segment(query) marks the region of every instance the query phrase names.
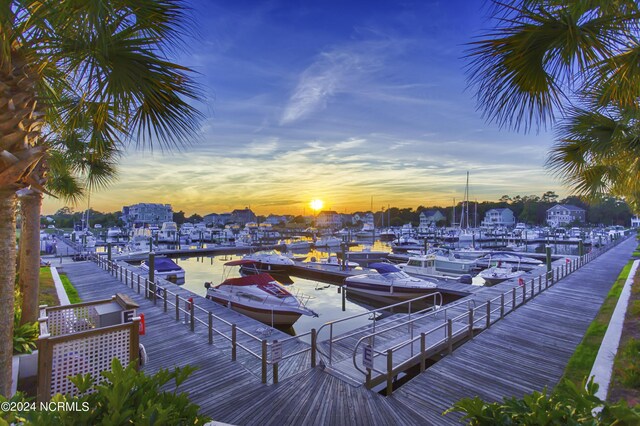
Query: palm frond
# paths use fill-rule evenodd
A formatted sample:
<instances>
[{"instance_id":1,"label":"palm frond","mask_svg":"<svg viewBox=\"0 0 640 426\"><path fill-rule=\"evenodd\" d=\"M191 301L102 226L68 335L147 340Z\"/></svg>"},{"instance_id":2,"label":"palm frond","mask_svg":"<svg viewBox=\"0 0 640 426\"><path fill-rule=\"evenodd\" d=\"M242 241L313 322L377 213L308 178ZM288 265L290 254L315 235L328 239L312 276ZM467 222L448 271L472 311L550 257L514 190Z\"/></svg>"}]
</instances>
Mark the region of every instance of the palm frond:
<instances>
[{"instance_id":1,"label":"palm frond","mask_svg":"<svg viewBox=\"0 0 640 426\"><path fill-rule=\"evenodd\" d=\"M630 109L623 110L611 107L605 110L595 111L579 109L572 109L557 131L557 141L547 158L547 167L580 195L594 199L607 193L619 196L625 196L637 192L637 179L640 175L640 130L637 123L640 112Z\"/></svg>"},{"instance_id":2,"label":"palm frond","mask_svg":"<svg viewBox=\"0 0 640 426\"><path fill-rule=\"evenodd\" d=\"M586 6L579 2L555 1L525 1L506 4L497 2L494 17L496 29L483 35L481 40L470 43L466 56L469 85L475 92L479 108L487 120L518 130L522 128L526 131L533 127L540 128L552 123L556 115L562 112L574 94L581 93L582 85L592 71L592 65L611 55L618 43L618 35L624 26L619 14L606 13L594 3Z\"/></svg>"}]
</instances>

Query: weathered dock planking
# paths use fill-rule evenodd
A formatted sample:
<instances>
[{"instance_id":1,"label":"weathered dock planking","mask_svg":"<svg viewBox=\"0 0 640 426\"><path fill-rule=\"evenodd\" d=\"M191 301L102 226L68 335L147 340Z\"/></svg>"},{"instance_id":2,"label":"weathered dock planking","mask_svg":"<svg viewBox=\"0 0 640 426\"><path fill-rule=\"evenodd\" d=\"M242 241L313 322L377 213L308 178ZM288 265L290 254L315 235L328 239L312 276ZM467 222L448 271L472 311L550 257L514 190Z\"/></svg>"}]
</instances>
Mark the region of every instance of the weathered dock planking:
<instances>
[{"instance_id":1,"label":"weathered dock planking","mask_svg":"<svg viewBox=\"0 0 640 426\"><path fill-rule=\"evenodd\" d=\"M445 418L431 415L441 413L462 397L472 397L477 395L487 400L499 400L507 396L519 397L532 391L555 386L561 377L567 363L599 309L608 292L636 245L635 238L630 238L563 279L471 340L399 389L390 397L412 411L424 414L426 419L441 424L457 424L458 417L451 415Z\"/></svg>"},{"instance_id":2,"label":"weathered dock planking","mask_svg":"<svg viewBox=\"0 0 640 426\"><path fill-rule=\"evenodd\" d=\"M148 334L140 337L151 358L144 371L153 372L161 368L190 364L199 368L183 386L203 412L220 421L242 425L323 424L377 425L395 424L412 425L457 423L456 415L442 416L442 412L460 398L477 395L494 401L505 396L518 396L557 383L569 358L598 310L608 291L635 245L635 239L629 239L562 280L463 345L399 389L391 397L384 397L361 386L356 387L328 374L320 368L310 369L308 356L292 362L287 378L274 385L261 385L255 360L240 356L243 351L238 350L238 362L232 361L220 337L209 346L206 336L206 328L198 324L194 333L173 315L163 312L161 302L156 305L119 281L93 263L64 264L64 268L83 299L104 298L118 292L125 292L134 298L145 314ZM238 315L200 297L195 301L209 309L222 309L216 315ZM243 317L236 318L239 326L255 332L260 326ZM482 300L493 296L494 288L468 296Z\"/></svg>"}]
</instances>

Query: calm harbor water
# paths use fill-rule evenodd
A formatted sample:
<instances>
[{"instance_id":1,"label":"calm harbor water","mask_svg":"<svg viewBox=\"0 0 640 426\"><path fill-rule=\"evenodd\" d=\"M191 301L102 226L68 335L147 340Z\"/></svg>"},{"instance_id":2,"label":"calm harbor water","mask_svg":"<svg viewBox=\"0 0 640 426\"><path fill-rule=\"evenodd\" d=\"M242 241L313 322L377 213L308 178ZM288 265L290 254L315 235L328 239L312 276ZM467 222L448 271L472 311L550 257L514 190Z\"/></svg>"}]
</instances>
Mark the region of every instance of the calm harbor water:
<instances>
[{"instance_id":1,"label":"calm harbor water","mask_svg":"<svg viewBox=\"0 0 640 426\"><path fill-rule=\"evenodd\" d=\"M288 330L293 334L304 334L313 328L317 329L325 323L349 316L369 312L368 308L349 299L345 302L345 311L342 310L342 296L338 291L338 286L302 278L290 277L293 282L292 284L283 284L292 294L296 294L304 300L308 299L307 306L320 316L316 317L302 316L294 325L293 330ZM239 267L225 267L223 263L243 257L236 255L174 259L185 271L185 282L184 287L197 294L205 297L206 293L204 283L208 281L215 285L227 278L240 276ZM334 333L349 330L359 326L365 325L370 321L366 315L345 325L337 325L334 329Z\"/></svg>"},{"instance_id":2,"label":"calm harbor water","mask_svg":"<svg viewBox=\"0 0 640 426\"><path fill-rule=\"evenodd\" d=\"M307 306L319 315L316 317L302 316L294 325L293 330L286 330L292 334L303 334L308 332L313 328L319 329L323 324L351 316L366 313L375 307L373 303L365 300L357 300L347 295L344 312L342 308L342 294L338 292L338 286L309 279L291 276L290 281L276 277L292 294L296 294L304 300L308 300ZM206 295L205 282L211 282L214 286L227 278L240 276L238 267L223 266L229 261L241 259L243 255L221 255L217 256L173 258L185 271L185 282L184 287L195 293L204 297ZM339 334L370 323L372 315L364 315L356 319L334 326L334 334ZM322 251L306 251L294 253L295 257L301 259L318 259L327 257L329 253ZM577 254L577 247L573 245L559 245L551 247L554 254L571 255ZM368 246L372 250L391 251L390 246L386 243L377 241L372 246ZM539 253L544 252L544 244L528 245L528 252ZM353 251L360 251L368 247L364 245L359 245L349 249ZM473 282L483 280L477 276ZM524 251L520 254L526 255Z\"/></svg>"}]
</instances>

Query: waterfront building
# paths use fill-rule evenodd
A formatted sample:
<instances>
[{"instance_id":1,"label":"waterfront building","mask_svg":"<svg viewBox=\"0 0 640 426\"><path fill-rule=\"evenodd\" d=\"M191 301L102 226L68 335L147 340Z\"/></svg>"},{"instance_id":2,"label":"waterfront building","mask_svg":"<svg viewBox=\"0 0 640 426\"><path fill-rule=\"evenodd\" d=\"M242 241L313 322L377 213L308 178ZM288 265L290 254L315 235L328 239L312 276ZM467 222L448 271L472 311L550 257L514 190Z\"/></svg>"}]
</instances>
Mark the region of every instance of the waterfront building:
<instances>
[{"instance_id":1,"label":"waterfront building","mask_svg":"<svg viewBox=\"0 0 640 426\"><path fill-rule=\"evenodd\" d=\"M283 225L287 223L287 217L282 215L278 215L270 214L265 220L264 224L265 223L272 225Z\"/></svg>"},{"instance_id":2,"label":"waterfront building","mask_svg":"<svg viewBox=\"0 0 640 426\"><path fill-rule=\"evenodd\" d=\"M238 209L234 210L231 214L230 221L237 224L244 225L250 222L257 222L257 216L253 213L251 209L247 208L243 209Z\"/></svg>"},{"instance_id":3,"label":"waterfront building","mask_svg":"<svg viewBox=\"0 0 640 426\"><path fill-rule=\"evenodd\" d=\"M121 218L127 227L154 226L159 227L165 222L169 222L173 220L173 212L170 204L148 203L140 203L129 206L123 206Z\"/></svg>"},{"instance_id":4,"label":"waterfront building","mask_svg":"<svg viewBox=\"0 0 640 426\"><path fill-rule=\"evenodd\" d=\"M360 212L353 214L352 219L352 224L356 224L359 222L366 224L372 227L373 227L374 223L374 217L373 213L369 211L370 212Z\"/></svg>"},{"instance_id":5,"label":"waterfront building","mask_svg":"<svg viewBox=\"0 0 640 426\"><path fill-rule=\"evenodd\" d=\"M223 213L219 214L215 213L211 213L204 216L203 221L206 225L211 226L223 226L227 224L232 222L231 217L232 219L232 213Z\"/></svg>"},{"instance_id":6,"label":"waterfront building","mask_svg":"<svg viewBox=\"0 0 640 426\"><path fill-rule=\"evenodd\" d=\"M547 210L547 225L555 227L576 222L583 223L586 221L586 211L579 207L567 204L558 204Z\"/></svg>"},{"instance_id":7,"label":"waterfront building","mask_svg":"<svg viewBox=\"0 0 640 426\"><path fill-rule=\"evenodd\" d=\"M330 228L334 229L342 226L342 219L341 215L334 211L322 211L317 215L316 222L316 226L319 228Z\"/></svg>"},{"instance_id":8,"label":"waterfront building","mask_svg":"<svg viewBox=\"0 0 640 426\"><path fill-rule=\"evenodd\" d=\"M436 226L437 223L441 221L446 220L446 218L439 210L435 209L428 209L421 212L419 216L420 222L419 229L424 230Z\"/></svg>"},{"instance_id":9,"label":"waterfront building","mask_svg":"<svg viewBox=\"0 0 640 426\"><path fill-rule=\"evenodd\" d=\"M635 216L631 218L631 227L634 228L639 228L640 226L640 217L636 216Z\"/></svg>"},{"instance_id":10,"label":"waterfront building","mask_svg":"<svg viewBox=\"0 0 640 426\"><path fill-rule=\"evenodd\" d=\"M203 216L203 222L207 225L214 225L214 226L219 224L219 221L220 215L216 213L213 213Z\"/></svg>"},{"instance_id":11,"label":"waterfront building","mask_svg":"<svg viewBox=\"0 0 640 426\"><path fill-rule=\"evenodd\" d=\"M490 209L485 213L485 217L481 225L489 227L510 227L515 226L516 221L513 212L508 208L497 208L495 209Z\"/></svg>"}]
</instances>

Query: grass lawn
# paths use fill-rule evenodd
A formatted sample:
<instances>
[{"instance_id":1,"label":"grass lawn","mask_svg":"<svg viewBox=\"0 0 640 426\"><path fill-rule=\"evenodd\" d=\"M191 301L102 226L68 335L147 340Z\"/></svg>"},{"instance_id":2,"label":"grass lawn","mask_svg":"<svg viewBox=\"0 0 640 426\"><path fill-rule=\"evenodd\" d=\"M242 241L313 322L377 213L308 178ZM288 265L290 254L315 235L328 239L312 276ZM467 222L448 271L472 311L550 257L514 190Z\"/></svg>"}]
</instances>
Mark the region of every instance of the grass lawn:
<instances>
[{"instance_id":1,"label":"grass lawn","mask_svg":"<svg viewBox=\"0 0 640 426\"><path fill-rule=\"evenodd\" d=\"M632 406L640 403L640 277L637 273L631 289L631 293L624 323L619 349L615 359L614 366L608 399L613 402L625 399Z\"/></svg>"},{"instance_id":2,"label":"grass lawn","mask_svg":"<svg viewBox=\"0 0 640 426\"><path fill-rule=\"evenodd\" d=\"M582 383L583 379L588 376L591 370L607 328L625 282L631 268L632 262L630 261L623 269L616 281L610 290L597 315L587 330L583 339L570 359L564 373L563 378L567 378L578 385Z\"/></svg>"},{"instance_id":3,"label":"grass lawn","mask_svg":"<svg viewBox=\"0 0 640 426\"><path fill-rule=\"evenodd\" d=\"M56 306L60 304L57 295L55 288L54 282L51 273L50 267L40 267L39 279L40 283L39 292L39 305Z\"/></svg>"},{"instance_id":4,"label":"grass lawn","mask_svg":"<svg viewBox=\"0 0 640 426\"><path fill-rule=\"evenodd\" d=\"M63 285L71 304L78 303L82 302L82 300L79 296L75 288L70 281L66 274L60 273L60 277Z\"/></svg>"}]
</instances>

